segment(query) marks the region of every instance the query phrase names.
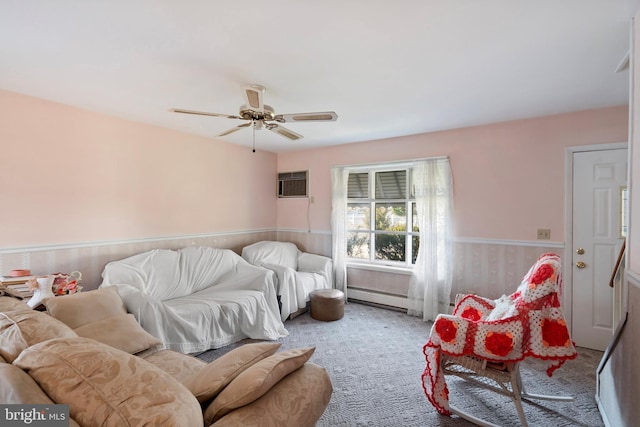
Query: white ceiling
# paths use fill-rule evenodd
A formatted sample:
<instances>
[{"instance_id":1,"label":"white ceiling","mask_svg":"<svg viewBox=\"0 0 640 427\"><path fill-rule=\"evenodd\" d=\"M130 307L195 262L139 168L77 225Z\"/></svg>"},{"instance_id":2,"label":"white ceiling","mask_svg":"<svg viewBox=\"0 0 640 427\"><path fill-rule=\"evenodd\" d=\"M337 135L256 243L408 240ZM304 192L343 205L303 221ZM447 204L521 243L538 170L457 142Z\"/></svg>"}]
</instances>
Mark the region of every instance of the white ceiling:
<instances>
[{"instance_id":1,"label":"white ceiling","mask_svg":"<svg viewBox=\"0 0 640 427\"><path fill-rule=\"evenodd\" d=\"M294 143L266 130L256 132L256 148L278 152L377 139L628 103L628 71L614 72L629 50L629 27L638 0L328 0L313 2L304 0L238 1L191 0L0 0L0 89L22 93L120 117L211 137L244 122L222 118L182 115L168 111L173 107L236 115L243 101L242 86L255 83L266 87L265 99L279 114L333 110L340 116L336 122L296 123L284 125L306 137ZM245 129L220 139L237 144L251 146L251 129Z\"/></svg>"}]
</instances>

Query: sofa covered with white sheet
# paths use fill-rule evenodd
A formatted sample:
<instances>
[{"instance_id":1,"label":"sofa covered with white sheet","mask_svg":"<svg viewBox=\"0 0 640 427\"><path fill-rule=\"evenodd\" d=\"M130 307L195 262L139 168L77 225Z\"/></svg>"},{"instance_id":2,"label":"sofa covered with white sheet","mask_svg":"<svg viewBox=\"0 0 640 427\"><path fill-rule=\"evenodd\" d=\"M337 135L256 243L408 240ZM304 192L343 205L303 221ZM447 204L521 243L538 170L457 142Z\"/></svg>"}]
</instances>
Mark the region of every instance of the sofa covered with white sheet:
<instances>
[{"instance_id":1,"label":"sofa covered with white sheet","mask_svg":"<svg viewBox=\"0 0 640 427\"><path fill-rule=\"evenodd\" d=\"M101 288L116 285L128 311L133 314L144 329L162 341L164 347L184 353L194 353L222 347L245 338L274 340L288 335L280 317L276 293L276 279L273 272L250 264L231 250L208 247L190 247L177 250L157 249L135 255L128 258L108 263L103 271Z\"/></svg>"},{"instance_id":2,"label":"sofa covered with white sheet","mask_svg":"<svg viewBox=\"0 0 640 427\"><path fill-rule=\"evenodd\" d=\"M275 272L277 276L277 292L281 305L281 320L285 320L291 315L305 310L310 298L310 293L318 289L333 288L333 266L331 258L320 255L308 253L299 250L295 244L290 242L262 241L243 248L241 256L251 264L269 269Z\"/></svg>"}]
</instances>

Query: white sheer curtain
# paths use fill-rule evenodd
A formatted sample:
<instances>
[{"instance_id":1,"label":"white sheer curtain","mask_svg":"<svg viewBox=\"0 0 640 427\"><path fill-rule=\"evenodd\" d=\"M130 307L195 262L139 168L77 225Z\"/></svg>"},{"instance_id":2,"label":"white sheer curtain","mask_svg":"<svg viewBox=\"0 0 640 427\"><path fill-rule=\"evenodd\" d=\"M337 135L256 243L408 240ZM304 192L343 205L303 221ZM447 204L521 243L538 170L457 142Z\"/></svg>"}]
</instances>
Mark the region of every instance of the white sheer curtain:
<instances>
[{"instance_id":1,"label":"white sheer curtain","mask_svg":"<svg viewBox=\"0 0 640 427\"><path fill-rule=\"evenodd\" d=\"M412 272L408 294L408 315L422 316L425 321L434 320L439 313L448 313L452 283L452 256L453 252L452 241L452 211L453 199L452 178L449 160L445 157L417 162L412 172L416 196L416 203L420 241L417 259Z\"/></svg>"},{"instance_id":2,"label":"white sheer curtain","mask_svg":"<svg viewBox=\"0 0 640 427\"><path fill-rule=\"evenodd\" d=\"M331 217L332 233L332 253L335 284L335 288L344 292L346 300L347 291L346 274L346 221L348 170L344 167L334 167L331 172L332 196L332 213Z\"/></svg>"}]
</instances>

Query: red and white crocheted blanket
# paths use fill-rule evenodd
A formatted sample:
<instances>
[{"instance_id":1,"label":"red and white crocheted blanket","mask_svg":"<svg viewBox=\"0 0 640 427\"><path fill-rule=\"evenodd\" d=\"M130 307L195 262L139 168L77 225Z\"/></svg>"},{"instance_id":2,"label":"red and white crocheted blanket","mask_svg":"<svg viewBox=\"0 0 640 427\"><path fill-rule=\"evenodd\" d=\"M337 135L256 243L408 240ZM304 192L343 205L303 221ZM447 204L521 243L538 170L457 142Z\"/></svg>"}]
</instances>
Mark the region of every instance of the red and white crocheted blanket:
<instances>
[{"instance_id":1,"label":"red and white crocheted blanket","mask_svg":"<svg viewBox=\"0 0 640 427\"><path fill-rule=\"evenodd\" d=\"M547 372L549 376L567 360L577 358L577 352L571 338L561 310L559 298L562 280L560 258L554 254L543 254L524 277L516 292L509 296L504 296L498 300L490 300L474 295L467 295L458 301L452 315L438 315L431 330L429 340L423 349L426 359L426 367L422 377L423 389L428 399L441 414L450 415L446 381L440 365L440 357L442 353L455 356L470 355L492 362L518 362L530 356L549 361Z\"/></svg>"}]
</instances>

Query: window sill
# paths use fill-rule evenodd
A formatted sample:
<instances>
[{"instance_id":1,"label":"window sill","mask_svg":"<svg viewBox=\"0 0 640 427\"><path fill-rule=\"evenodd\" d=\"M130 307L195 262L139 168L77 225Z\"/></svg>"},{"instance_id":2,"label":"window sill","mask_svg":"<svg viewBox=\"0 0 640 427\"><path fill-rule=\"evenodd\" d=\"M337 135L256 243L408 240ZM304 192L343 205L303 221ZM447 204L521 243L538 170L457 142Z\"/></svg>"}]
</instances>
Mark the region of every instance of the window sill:
<instances>
[{"instance_id":1,"label":"window sill","mask_svg":"<svg viewBox=\"0 0 640 427\"><path fill-rule=\"evenodd\" d=\"M407 275L411 275L412 269L408 267L399 267L383 265L372 264L360 263L347 263L347 269L353 269L384 272L387 273Z\"/></svg>"}]
</instances>

